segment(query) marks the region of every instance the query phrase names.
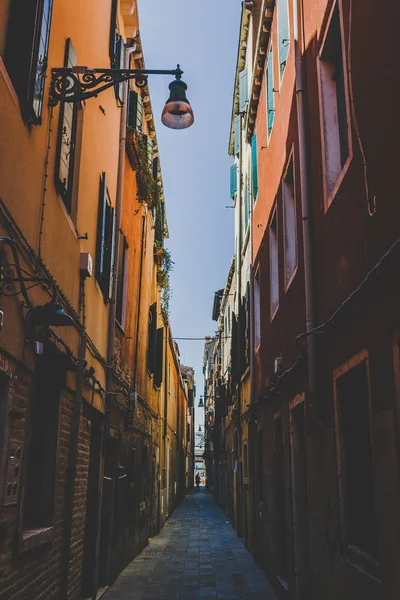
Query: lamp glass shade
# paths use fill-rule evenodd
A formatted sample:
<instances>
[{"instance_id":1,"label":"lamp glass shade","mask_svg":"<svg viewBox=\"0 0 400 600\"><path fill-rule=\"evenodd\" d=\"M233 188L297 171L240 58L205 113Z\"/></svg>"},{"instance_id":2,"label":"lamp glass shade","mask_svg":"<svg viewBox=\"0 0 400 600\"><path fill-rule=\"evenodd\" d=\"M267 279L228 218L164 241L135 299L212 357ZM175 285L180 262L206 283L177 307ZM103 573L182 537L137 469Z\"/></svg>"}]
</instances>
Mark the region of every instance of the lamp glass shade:
<instances>
[{"instance_id":1,"label":"lamp glass shade","mask_svg":"<svg viewBox=\"0 0 400 600\"><path fill-rule=\"evenodd\" d=\"M173 129L184 129L190 127L194 121L193 111L186 97L186 92L187 86L185 82L177 79L172 82L169 86L170 91L170 95L163 109L161 120L166 127Z\"/></svg>"}]
</instances>

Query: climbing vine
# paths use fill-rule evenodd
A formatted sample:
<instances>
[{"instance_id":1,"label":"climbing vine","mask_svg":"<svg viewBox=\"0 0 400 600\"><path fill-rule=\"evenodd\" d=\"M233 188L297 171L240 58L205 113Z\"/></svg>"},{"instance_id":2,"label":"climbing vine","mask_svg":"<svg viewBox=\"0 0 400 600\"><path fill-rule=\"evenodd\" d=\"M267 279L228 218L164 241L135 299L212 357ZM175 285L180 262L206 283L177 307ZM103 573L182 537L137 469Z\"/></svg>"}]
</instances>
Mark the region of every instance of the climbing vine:
<instances>
[{"instance_id":1,"label":"climbing vine","mask_svg":"<svg viewBox=\"0 0 400 600\"><path fill-rule=\"evenodd\" d=\"M172 271L174 263L172 260L170 251L162 247L162 243L156 240L155 245L155 254L157 262L157 281L161 296L161 314L164 324L166 325L168 321L170 312L170 301L172 296L172 292L170 284L170 272Z\"/></svg>"}]
</instances>

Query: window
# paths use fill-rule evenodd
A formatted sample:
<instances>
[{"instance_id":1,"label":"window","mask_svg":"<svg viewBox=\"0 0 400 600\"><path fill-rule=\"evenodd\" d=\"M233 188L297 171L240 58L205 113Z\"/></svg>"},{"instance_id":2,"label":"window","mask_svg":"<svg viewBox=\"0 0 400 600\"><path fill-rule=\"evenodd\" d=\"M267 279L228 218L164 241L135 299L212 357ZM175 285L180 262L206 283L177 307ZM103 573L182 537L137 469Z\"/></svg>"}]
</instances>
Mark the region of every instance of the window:
<instances>
[{"instance_id":1,"label":"window","mask_svg":"<svg viewBox=\"0 0 400 600\"><path fill-rule=\"evenodd\" d=\"M116 319L123 328L125 327L126 313L126 301L128 277L128 264L129 248L125 237L121 231L119 237L119 250L117 272L117 288L116 311Z\"/></svg>"},{"instance_id":2,"label":"window","mask_svg":"<svg viewBox=\"0 0 400 600\"><path fill-rule=\"evenodd\" d=\"M122 36L117 34L116 39L115 64L114 68L119 69L125 69L125 54L126 46L122 37ZM121 106L123 102L124 86L124 82L114 85L115 95L117 100Z\"/></svg>"},{"instance_id":3,"label":"window","mask_svg":"<svg viewBox=\"0 0 400 600\"><path fill-rule=\"evenodd\" d=\"M261 312L260 293L260 269L258 268L255 275L254 282L254 312L255 334L255 347L256 351L259 347L261 342L261 315L260 310Z\"/></svg>"},{"instance_id":4,"label":"window","mask_svg":"<svg viewBox=\"0 0 400 600\"><path fill-rule=\"evenodd\" d=\"M55 172L55 180L57 189L60 194L69 213L76 212L76 208L73 204L74 170L77 144L80 140L77 139L78 126L78 117L79 107L77 103L60 102L60 107L59 126ZM76 65L76 55L70 39L66 42L64 67L72 67Z\"/></svg>"},{"instance_id":5,"label":"window","mask_svg":"<svg viewBox=\"0 0 400 600\"><path fill-rule=\"evenodd\" d=\"M356 548L374 557L378 555L374 500L370 423L368 358L365 353L351 362L349 366L339 368L334 376L334 381L337 423L337 442L339 474L339 485L341 493L342 525L343 540L348 549Z\"/></svg>"},{"instance_id":6,"label":"window","mask_svg":"<svg viewBox=\"0 0 400 600\"><path fill-rule=\"evenodd\" d=\"M232 199L236 196L237 190L237 178L238 180L237 173L237 166L235 162L230 168L230 196Z\"/></svg>"},{"instance_id":7,"label":"window","mask_svg":"<svg viewBox=\"0 0 400 600\"><path fill-rule=\"evenodd\" d=\"M56 475L60 392L65 379L65 368L62 367L59 355L50 353L37 357L36 368L36 387L31 409L30 438L28 454L29 458L23 510L23 523L24 529L33 529L49 527L53 522Z\"/></svg>"},{"instance_id":8,"label":"window","mask_svg":"<svg viewBox=\"0 0 400 600\"><path fill-rule=\"evenodd\" d=\"M36 125L41 123L44 89L48 58L47 54L49 43L52 8L53 0L11 0L8 28L4 59L7 70L21 104L21 109L27 122Z\"/></svg>"},{"instance_id":9,"label":"window","mask_svg":"<svg viewBox=\"0 0 400 600\"><path fill-rule=\"evenodd\" d=\"M278 245L278 237L277 214L277 210L275 207L269 228L269 246L270 278L270 315L271 321L277 310L279 303L279 278Z\"/></svg>"},{"instance_id":10,"label":"window","mask_svg":"<svg viewBox=\"0 0 400 600\"><path fill-rule=\"evenodd\" d=\"M245 69L240 72L239 77L239 111L244 112L249 99L248 78L248 71L249 70Z\"/></svg>"},{"instance_id":11,"label":"window","mask_svg":"<svg viewBox=\"0 0 400 600\"><path fill-rule=\"evenodd\" d=\"M143 102L142 98L140 94L130 89L128 98L127 121L127 126L132 130L141 132L143 127Z\"/></svg>"},{"instance_id":12,"label":"window","mask_svg":"<svg viewBox=\"0 0 400 600\"><path fill-rule=\"evenodd\" d=\"M331 196L340 175L350 154L349 132L347 108L348 104L345 77L343 47L340 21L339 6L336 2L319 57L319 69L322 135L324 182L326 200Z\"/></svg>"},{"instance_id":13,"label":"window","mask_svg":"<svg viewBox=\"0 0 400 600\"><path fill-rule=\"evenodd\" d=\"M278 18L278 50L280 70L280 77L282 78L286 65L288 53L289 53L290 37L288 5L288 0L278 0L277 14Z\"/></svg>"},{"instance_id":14,"label":"window","mask_svg":"<svg viewBox=\"0 0 400 600\"><path fill-rule=\"evenodd\" d=\"M155 370L156 360L157 331L157 303L153 303L150 307L149 311L148 324L148 337L147 360L147 368L150 373L154 374Z\"/></svg>"},{"instance_id":15,"label":"window","mask_svg":"<svg viewBox=\"0 0 400 600\"><path fill-rule=\"evenodd\" d=\"M258 172L257 149L257 138L255 134L251 139L252 157L252 176L253 198L253 202L255 203L257 198L258 192Z\"/></svg>"},{"instance_id":16,"label":"window","mask_svg":"<svg viewBox=\"0 0 400 600\"><path fill-rule=\"evenodd\" d=\"M117 64L116 60L118 35L117 30L117 18L118 4L118 0L112 0L111 3L110 28L109 47L109 53L111 68L117 68Z\"/></svg>"},{"instance_id":17,"label":"window","mask_svg":"<svg viewBox=\"0 0 400 600\"><path fill-rule=\"evenodd\" d=\"M96 278L106 302L110 301L112 297L114 261L115 239L115 210L111 205L109 199L106 180L106 175L103 171L100 182L98 220L97 237L96 260Z\"/></svg>"},{"instance_id":18,"label":"window","mask_svg":"<svg viewBox=\"0 0 400 600\"><path fill-rule=\"evenodd\" d=\"M238 156L240 151L240 147L241 127L241 123L240 116L236 116L234 120L234 154Z\"/></svg>"},{"instance_id":19,"label":"window","mask_svg":"<svg viewBox=\"0 0 400 600\"><path fill-rule=\"evenodd\" d=\"M287 170L282 182L283 207L284 229L284 246L285 268L285 286L288 287L292 279L297 267L297 229L296 216L295 195L294 178L293 157L292 155Z\"/></svg>"},{"instance_id":20,"label":"window","mask_svg":"<svg viewBox=\"0 0 400 600\"><path fill-rule=\"evenodd\" d=\"M274 88L274 81L273 60L273 56L272 45L268 54L267 61L266 81L267 83L267 117L268 135L270 135L272 130L274 119L275 113Z\"/></svg>"},{"instance_id":21,"label":"window","mask_svg":"<svg viewBox=\"0 0 400 600\"><path fill-rule=\"evenodd\" d=\"M250 196L249 183L248 175L246 175L244 188L243 211L243 237L242 244L244 241L248 227L249 223L250 200Z\"/></svg>"}]
</instances>

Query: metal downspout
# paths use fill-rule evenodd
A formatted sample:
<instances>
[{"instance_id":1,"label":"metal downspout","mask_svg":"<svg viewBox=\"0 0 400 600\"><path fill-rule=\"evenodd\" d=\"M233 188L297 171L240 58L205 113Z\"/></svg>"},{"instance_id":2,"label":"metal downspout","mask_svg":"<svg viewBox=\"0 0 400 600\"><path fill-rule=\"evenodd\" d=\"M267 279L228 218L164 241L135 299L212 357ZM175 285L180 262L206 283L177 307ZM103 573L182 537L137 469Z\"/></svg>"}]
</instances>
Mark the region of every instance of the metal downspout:
<instances>
[{"instance_id":1,"label":"metal downspout","mask_svg":"<svg viewBox=\"0 0 400 600\"><path fill-rule=\"evenodd\" d=\"M300 175L300 181L302 216L303 246L305 289L306 331L310 332L317 324L315 302L315 273L312 213L310 194L309 175L308 141L307 136L307 120L306 87L304 69L304 60L305 42L303 32L303 0L297 0L297 27L295 27L295 57L296 79L296 96L297 108ZM309 392L307 400L307 423L316 425L317 416L317 343L316 334L311 333L307 336L308 352L308 372Z\"/></svg>"},{"instance_id":2,"label":"metal downspout","mask_svg":"<svg viewBox=\"0 0 400 600\"><path fill-rule=\"evenodd\" d=\"M114 276L113 276L112 296L110 306L108 336L108 363L111 367L108 368L106 374L106 386L107 392L111 392L113 387L114 345L116 326L117 293L118 285L118 273L119 255L121 250L119 233L121 224L124 178L124 174L126 143L127 108L129 83L127 80L123 85L123 101L121 109L120 122L118 163L116 193L116 206L115 210L116 230L114 261L112 267ZM109 583L111 579L112 546L111 542L107 548L105 580ZM114 512L114 506L116 482L114 477L113 486L111 516L109 524L109 539L113 540ZM130 67L130 54L135 50L135 46L131 46L126 48L124 68L127 69ZM110 409L108 397L106 400L106 424L110 422L107 418ZM103 453L105 450L105 444L106 438L104 435L103 440ZM119 450L117 447L117 457Z\"/></svg>"}]
</instances>

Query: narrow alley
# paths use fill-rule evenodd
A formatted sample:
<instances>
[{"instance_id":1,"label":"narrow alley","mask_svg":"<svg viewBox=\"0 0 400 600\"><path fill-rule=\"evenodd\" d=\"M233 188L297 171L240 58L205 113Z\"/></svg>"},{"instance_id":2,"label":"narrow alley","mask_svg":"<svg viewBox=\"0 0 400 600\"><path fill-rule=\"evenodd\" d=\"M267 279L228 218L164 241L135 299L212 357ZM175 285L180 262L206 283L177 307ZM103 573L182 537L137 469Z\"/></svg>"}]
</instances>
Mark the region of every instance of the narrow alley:
<instances>
[{"instance_id":1,"label":"narrow alley","mask_svg":"<svg viewBox=\"0 0 400 600\"><path fill-rule=\"evenodd\" d=\"M128 566L104 595L104 600L212 600L272 600L276 598L263 572L246 549L224 513L216 504L211 493L204 491L195 492L187 496L168 521L158 536L152 539L147 547Z\"/></svg>"}]
</instances>

